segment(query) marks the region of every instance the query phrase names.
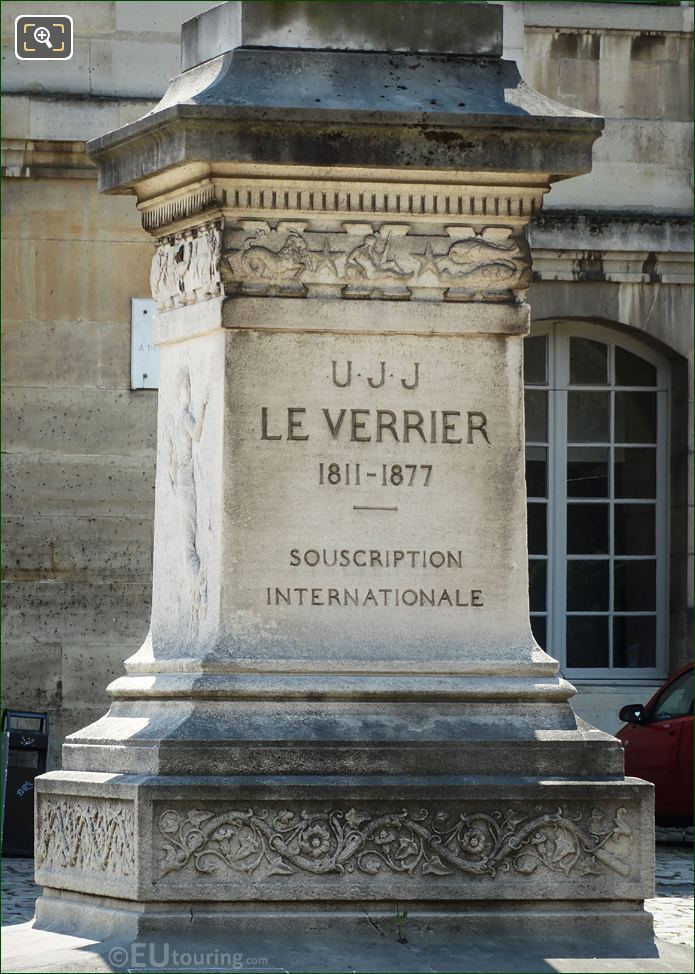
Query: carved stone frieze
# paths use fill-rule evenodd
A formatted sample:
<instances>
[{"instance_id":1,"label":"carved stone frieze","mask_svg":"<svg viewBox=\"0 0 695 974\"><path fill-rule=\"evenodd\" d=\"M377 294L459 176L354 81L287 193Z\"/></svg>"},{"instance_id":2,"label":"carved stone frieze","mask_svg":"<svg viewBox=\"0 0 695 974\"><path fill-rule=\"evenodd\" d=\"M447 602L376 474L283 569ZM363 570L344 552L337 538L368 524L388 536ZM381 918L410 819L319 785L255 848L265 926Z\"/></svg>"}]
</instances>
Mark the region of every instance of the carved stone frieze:
<instances>
[{"instance_id":1,"label":"carved stone frieze","mask_svg":"<svg viewBox=\"0 0 695 974\"><path fill-rule=\"evenodd\" d=\"M122 877L132 875L134 867L134 809L132 803L110 799L55 798L42 796L39 801L37 815L37 833L39 837L35 852L37 868L44 866L50 869L76 869L89 873L99 873Z\"/></svg>"},{"instance_id":2,"label":"carved stone frieze","mask_svg":"<svg viewBox=\"0 0 695 974\"><path fill-rule=\"evenodd\" d=\"M160 310L192 303L219 295L221 291L220 264L221 246L221 230L217 224L211 223L163 239L155 251L151 269L150 282L152 294Z\"/></svg>"},{"instance_id":3,"label":"carved stone frieze","mask_svg":"<svg viewBox=\"0 0 695 974\"><path fill-rule=\"evenodd\" d=\"M316 231L305 221L280 221L273 227L266 221L250 220L241 222L241 231L230 233L231 248L225 252L222 273L227 291L250 294L323 295L385 298L514 301L521 300L530 282L530 252L525 238L510 226L446 226L441 234L414 233L412 224L343 223L339 232Z\"/></svg>"},{"instance_id":4,"label":"carved stone frieze","mask_svg":"<svg viewBox=\"0 0 695 974\"><path fill-rule=\"evenodd\" d=\"M196 873L224 878L233 875L252 875L254 879L303 873L319 875L334 874L441 876L464 875L493 878L502 871L524 877L543 870L571 878L616 874L625 878L629 873L628 857L634 837L626 809L571 808L555 807L544 813L514 805L501 809L464 811L459 809L403 808L389 812L353 807L316 810L297 808L240 807L227 809L164 810L158 817L160 859L158 865L160 879L191 865Z\"/></svg>"}]
</instances>

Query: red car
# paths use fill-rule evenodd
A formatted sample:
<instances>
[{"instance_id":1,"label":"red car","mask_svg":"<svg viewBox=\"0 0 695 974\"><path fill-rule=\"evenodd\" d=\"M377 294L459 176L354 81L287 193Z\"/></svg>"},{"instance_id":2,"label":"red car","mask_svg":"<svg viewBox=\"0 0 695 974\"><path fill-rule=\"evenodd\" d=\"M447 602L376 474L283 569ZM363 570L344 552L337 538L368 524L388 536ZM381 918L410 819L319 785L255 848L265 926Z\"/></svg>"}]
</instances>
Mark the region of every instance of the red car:
<instances>
[{"instance_id":1,"label":"red car","mask_svg":"<svg viewBox=\"0 0 695 974\"><path fill-rule=\"evenodd\" d=\"M625 773L652 782L655 786L655 807L657 824L668 826L691 826L693 821L693 665L691 662L667 680L646 705L628 705L621 708L618 716L627 724L616 734L623 744L625 755Z\"/></svg>"}]
</instances>

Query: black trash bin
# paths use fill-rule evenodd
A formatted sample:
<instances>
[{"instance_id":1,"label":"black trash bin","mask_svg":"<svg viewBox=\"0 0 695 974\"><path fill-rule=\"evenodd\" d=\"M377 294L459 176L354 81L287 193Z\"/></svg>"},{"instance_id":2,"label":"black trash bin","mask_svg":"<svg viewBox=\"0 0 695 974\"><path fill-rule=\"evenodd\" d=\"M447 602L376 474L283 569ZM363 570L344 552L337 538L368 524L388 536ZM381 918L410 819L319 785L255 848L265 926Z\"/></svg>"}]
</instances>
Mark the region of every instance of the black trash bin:
<instances>
[{"instance_id":1,"label":"black trash bin","mask_svg":"<svg viewBox=\"0 0 695 974\"><path fill-rule=\"evenodd\" d=\"M6 709L2 715L2 856L33 857L34 806L34 779L46 770L48 743L48 715L43 712L18 711Z\"/></svg>"}]
</instances>

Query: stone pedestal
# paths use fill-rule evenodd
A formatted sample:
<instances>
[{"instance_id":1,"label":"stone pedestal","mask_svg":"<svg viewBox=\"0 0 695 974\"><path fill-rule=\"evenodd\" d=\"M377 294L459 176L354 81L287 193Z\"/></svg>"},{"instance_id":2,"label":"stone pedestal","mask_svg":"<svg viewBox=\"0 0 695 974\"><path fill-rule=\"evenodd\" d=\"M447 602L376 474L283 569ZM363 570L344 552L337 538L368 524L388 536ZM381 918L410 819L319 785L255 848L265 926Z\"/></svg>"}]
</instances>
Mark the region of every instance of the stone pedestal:
<instances>
[{"instance_id":1,"label":"stone pedestal","mask_svg":"<svg viewBox=\"0 0 695 974\"><path fill-rule=\"evenodd\" d=\"M135 192L146 229L157 239L152 272L161 360L151 634L110 689L114 702L106 717L66 740L63 770L38 779L37 881L46 888L37 913L40 924L138 936L262 924L301 921L315 929L408 912L410 932L453 923L469 934L515 928L546 938L549 924L624 938L651 931L641 901L653 891L653 817L649 785L624 778L619 742L577 720L568 701L574 692L532 637L528 619L521 350L530 314L524 298L532 270L524 230L552 180L588 171L601 120L554 103L523 85L514 65L499 59L501 8L467 4L372 4L374 20L355 21L355 3L228 4L183 27L186 69L150 115L91 144L105 192Z\"/></svg>"}]
</instances>

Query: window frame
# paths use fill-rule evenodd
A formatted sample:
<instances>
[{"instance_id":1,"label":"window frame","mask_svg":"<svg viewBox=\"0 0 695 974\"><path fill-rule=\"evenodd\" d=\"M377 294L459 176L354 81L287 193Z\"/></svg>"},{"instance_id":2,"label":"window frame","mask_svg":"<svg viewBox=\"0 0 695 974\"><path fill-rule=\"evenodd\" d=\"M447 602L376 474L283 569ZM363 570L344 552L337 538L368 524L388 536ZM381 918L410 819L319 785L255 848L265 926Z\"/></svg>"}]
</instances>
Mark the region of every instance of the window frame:
<instances>
[{"instance_id":1,"label":"window frame","mask_svg":"<svg viewBox=\"0 0 695 974\"><path fill-rule=\"evenodd\" d=\"M668 671L668 585L670 542L669 507L670 409L670 370L666 358L648 344L617 329L598 323L568 319L549 319L532 323L529 338L545 336L547 341L547 371L545 384L525 383L524 388L547 390L547 447L546 642L546 651L559 661L562 674L572 681L593 683L612 682L617 680L650 682L664 678ZM620 347L646 361L656 369L656 384L653 388L657 395L656 458L656 498L620 498L623 503L655 503L656 610L643 613L655 617L656 637L655 665L651 667L568 667L566 662L567 490L567 391L574 388L569 382L569 350L571 337L584 338L609 345L609 382L604 385L580 385L580 389L643 390L644 386L617 386L615 382L615 348ZM613 605L613 564L625 556L614 555L614 507L615 503L613 417L615 395L611 399L611 434L607 446L610 452L609 531L609 647L612 643L613 618L616 614ZM526 446L545 446L538 441L527 441ZM651 556L629 556L646 560ZM531 553L528 558L542 560ZM592 615L583 611L576 615Z\"/></svg>"}]
</instances>

